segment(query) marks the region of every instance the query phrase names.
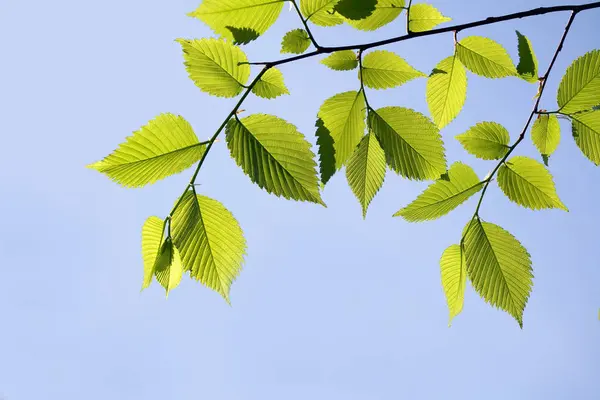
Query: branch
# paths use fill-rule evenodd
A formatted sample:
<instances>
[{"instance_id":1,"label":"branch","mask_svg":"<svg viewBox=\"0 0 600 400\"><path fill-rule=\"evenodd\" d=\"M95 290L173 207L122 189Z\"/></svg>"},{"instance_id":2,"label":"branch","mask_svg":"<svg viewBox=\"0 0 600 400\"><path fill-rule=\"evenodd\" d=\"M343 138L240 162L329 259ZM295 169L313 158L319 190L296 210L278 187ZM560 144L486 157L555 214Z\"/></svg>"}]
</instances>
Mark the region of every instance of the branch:
<instances>
[{"instance_id":1,"label":"branch","mask_svg":"<svg viewBox=\"0 0 600 400\"><path fill-rule=\"evenodd\" d=\"M290 0L294 7L299 17L302 22L309 37L314 47L318 50L322 48L316 41L307 23L307 21L303 16L297 4L296 0Z\"/></svg>"}]
</instances>

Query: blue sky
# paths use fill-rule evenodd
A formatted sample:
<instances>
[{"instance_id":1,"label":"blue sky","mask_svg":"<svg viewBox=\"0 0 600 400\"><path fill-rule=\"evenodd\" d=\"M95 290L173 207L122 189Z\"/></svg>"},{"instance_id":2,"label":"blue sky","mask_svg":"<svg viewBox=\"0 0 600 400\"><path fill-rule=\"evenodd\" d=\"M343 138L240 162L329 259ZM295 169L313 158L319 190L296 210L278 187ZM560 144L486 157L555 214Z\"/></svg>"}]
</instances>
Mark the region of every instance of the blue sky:
<instances>
[{"instance_id":1,"label":"blue sky","mask_svg":"<svg viewBox=\"0 0 600 400\"><path fill-rule=\"evenodd\" d=\"M108 154L128 135L162 111L181 114L191 122L200 138L209 138L236 100L214 99L199 91L186 76L177 37L204 37L212 34L203 24L184 15L198 6L198 0L107 0L102 2L1 0L0 5L0 106L3 149L0 165L2 223L0 253L3 285L0 291L0 397L9 400L58 399L62 400L199 399L225 400L316 399L597 399L600 370L600 269L598 259L598 203L600 170L582 156L563 121L563 140L551 164L560 196L571 211L529 212L509 202L493 184L482 208L483 218L512 232L531 252L536 276L522 331L510 316L489 307L468 287L464 312L447 328L447 311L439 276L438 258L448 245L456 243L476 204L474 199L439 221L417 225L390 216L427 186L388 174L384 188L373 202L366 222L342 174L336 175L323 194L329 208L277 199L255 187L229 157L223 140L215 146L200 177L200 192L221 201L234 213L244 229L250 247L244 269L232 290L232 308L215 293L187 279L166 299L157 283L141 294L140 229L146 217L166 214L190 177L190 171L140 190L125 190L84 166ZM516 79L488 80L470 75L466 109L443 133L450 163L461 159L474 167L482 178L494 166L467 155L452 137L482 120L504 123L514 139L527 119L537 87ZM269 112L291 121L313 142L316 111L325 98L358 87L355 72L341 73L327 70L314 58L281 67L292 95L273 101L252 98L242 107L251 112ZM561 13L462 32L488 36L503 44L516 58L516 28L531 39L543 70L547 66L569 15ZM553 110L557 85L570 61L597 47L599 10L579 15L551 77L542 107ZM560 2L556 1L437 1L432 2L457 23ZM452 52L452 35L387 46L425 72ZM426 113L425 80L417 80L393 90L368 93L373 106L400 105ZM263 39L245 47L251 60L276 59L284 32L299 26L295 15L287 11ZM315 29L316 38L325 45L358 43L401 33L405 28L400 20L380 32L362 35L347 28ZM516 154L538 157L528 139Z\"/></svg>"}]
</instances>

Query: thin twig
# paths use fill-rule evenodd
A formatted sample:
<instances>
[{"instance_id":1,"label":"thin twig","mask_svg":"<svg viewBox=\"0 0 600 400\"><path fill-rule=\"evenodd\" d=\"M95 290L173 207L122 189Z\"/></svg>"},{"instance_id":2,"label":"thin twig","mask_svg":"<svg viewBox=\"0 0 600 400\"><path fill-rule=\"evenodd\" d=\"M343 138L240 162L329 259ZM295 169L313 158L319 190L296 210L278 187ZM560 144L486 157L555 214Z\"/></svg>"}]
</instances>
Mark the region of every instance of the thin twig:
<instances>
[{"instance_id":1,"label":"thin twig","mask_svg":"<svg viewBox=\"0 0 600 400\"><path fill-rule=\"evenodd\" d=\"M412 3L412 0L409 0L408 5L406 9L407 10L406 17L406 26L407 34L411 34L412 33L410 29L410 15Z\"/></svg>"},{"instance_id":2,"label":"thin twig","mask_svg":"<svg viewBox=\"0 0 600 400\"><path fill-rule=\"evenodd\" d=\"M313 45L317 50L321 49L321 47L317 42L314 37L307 23L307 21L303 16L297 4L296 0L290 0L294 7L299 17L302 22L307 33Z\"/></svg>"}]
</instances>

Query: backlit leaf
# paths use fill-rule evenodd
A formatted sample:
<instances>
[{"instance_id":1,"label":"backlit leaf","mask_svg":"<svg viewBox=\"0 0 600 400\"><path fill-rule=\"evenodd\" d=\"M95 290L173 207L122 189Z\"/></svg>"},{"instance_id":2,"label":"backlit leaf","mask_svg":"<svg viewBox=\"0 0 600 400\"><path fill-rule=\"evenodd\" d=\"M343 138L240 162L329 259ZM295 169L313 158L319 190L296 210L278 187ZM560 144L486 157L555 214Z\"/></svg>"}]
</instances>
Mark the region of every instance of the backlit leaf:
<instances>
[{"instance_id":1,"label":"backlit leaf","mask_svg":"<svg viewBox=\"0 0 600 400\"><path fill-rule=\"evenodd\" d=\"M488 38L477 36L469 36L459 41L456 48L457 55L459 59L467 69L476 74L491 78L498 78L517 75L516 69L507 51L498 43Z\"/></svg>"},{"instance_id":2,"label":"backlit leaf","mask_svg":"<svg viewBox=\"0 0 600 400\"><path fill-rule=\"evenodd\" d=\"M470 154L485 160L496 160L500 159L508 152L510 139L509 132L500 124L493 122L480 122L464 133L456 136L456 138Z\"/></svg>"},{"instance_id":3,"label":"backlit leaf","mask_svg":"<svg viewBox=\"0 0 600 400\"><path fill-rule=\"evenodd\" d=\"M254 183L268 192L280 197L302 201L308 201L324 205L319 192L318 180L315 168L314 154L311 150L311 146L297 130L295 126L275 116L260 114L255 114L240 120L234 118L229 121L226 128L226 141L232 157Z\"/></svg>"},{"instance_id":4,"label":"backlit leaf","mask_svg":"<svg viewBox=\"0 0 600 400\"><path fill-rule=\"evenodd\" d=\"M338 94L326 100L321 107L318 113L318 117L323 121L324 125L329 131L334 141L336 164L337 169L341 168L348 160L365 133L366 126L365 122L366 114L366 108L364 94L362 91L351 91Z\"/></svg>"},{"instance_id":5,"label":"backlit leaf","mask_svg":"<svg viewBox=\"0 0 600 400\"><path fill-rule=\"evenodd\" d=\"M321 63L334 70L340 71L344 71L356 69L358 67L359 63L357 56L355 52L351 50L345 50L343 51L335 52L321 61Z\"/></svg>"},{"instance_id":6,"label":"backlit leaf","mask_svg":"<svg viewBox=\"0 0 600 400\"><path fill-rule=\"evenodd\" d=\"M300 0L300 9L305 18L316 25L328 27L342 24L344 21L343 17L334 12L334 6L341 0Z\"/></svg>"},{"instance_id":7,"label":"backlit leaf","mask_svg":"<svg viewBox=\"0 0 600 400\"><path fill-rule=\"evenodd\" d=\"M405 4L405 0L378 0L375 8L372 14L363 19L355 20L349 19L347 20L348 24L359 30L368 31L372 31L380 28L394 21L401 13Z\"/></svg>"},{"instance_id":8,"label":"backlit leaf","mask_svg":"<svg viewBox=\"0 0 600 400\"><path fill-rule=\"evenodd\" d=\"M466 262L464 253L459 245L453 245L446 249L441 258L440 263L442 285L444 289L446 299L449 311L449 327L453 319L462 312L464 301L464 296L466 285Z\"/></svg>"},{"instance_id":9,"label":"backlit leaf","mask_svg":"<svg viewBox=\"0 0 600 400\"><path fill-rule=\"evenodd\" d=\"M485 183L481 182L472 168L459 162L455 162L450 168L446 175L445 179L439 179L431 185L409 205L397 212L394 216L400 216L410 222L419 222L436 219L447 214L456 208L482 189Z\"/></svg>"},{"instance_id":10,"label":"backlit leaf","mask_svg":"<svg viewBox=\"0 0 600 400\"><path fill-rule=\"evenodd\" d=\"M534 122L531 133L533 142L538 150L543 155L550 156L557 148L560 142L560 125L556 115L551 115L543 114L538 116L537 120Z\"/></svg>"},{"instance_id":11,"label":"backlit leaf","mask_svg":"<svg viewBox=\"0 0 600 400\"><path fill-rule=\"evenodd\" d=\"M238 39L233 35L241 30L255 32L255 38L266 32L271 25L277 20L283 7L284 1L264 0L203 0L199 7L188 15L199 19L207 25L217 34L231 40ZM248 38L248 34L243 35Z\"/></svg>"},{"instance_id":12,"label":"backlit leaf","mask_svg":"<svg viewBox=\"0 0 600 400\"><path fill-rule=\"evenodd\" d=\"M335 6L334 10L344 17L351 20L360 20L364 19L373 14L374 10L375 11L378 0L339 0Z\"/></svg>"},{"instance_id":13,"label":"backlit leaf","mask_svg":"<svg viewBox=\"0 0 600 400\"><path fill-rule=\"evenodd\" d=\"M317 130L316 133L319 158L320 175L322 184L325 185L335 173L336 171L335 151L333 138L321 119L318 119L316 123Z\"/></svg>"},{"instance_id":14,"label":"backlit leaf","mask_svg":"<svg viewBox=\"0 0 600 400\"><path fill-rule=\"evenodd\" d=\"M409 31L414 32L419 32L431 30L440 24L451 21L451 18L444 16L438 9L431 5L430 4L413 4L410 9L409 27Z\"/></svg>"},{"instance_id":15,"label":"backlit leaf","mask_svg":"<svg viewBox=\"0 0 600 400\"><path fill-rule=\"evenodd\" d=\"M572 116L572 123L573 135L577 145L588 159L589 159L596 165L600 165L600 111L590 111L592 112L580 113Z\"/></svg>"},{"instance_id":16,"label":"backlit leaf","mask_svg":"<svg viewBox=\"0 0 600 400\"><path fill-rule=\"evenodd\" d=\"M369 113L370 125L380 142L386 155L387 164L396 172L405 177L411 179L421 180L436 179L446 172L446 166L445 153L439 129L425 116L413 110L399 107L385 107Z\"/></svg>"},{"instance_id":17,"label":"backlit leaf","mask_svg":"<svg viewBox=\"0 0 600 400\"><path fill-rule=\"evenodd\" d=\"M530 158L521 156L517 156L509 160L501 166L498 172L498 184L507 197L512 201L522 206L536 210L540 209L557 208L568 211L557 195L555 186L551 175L542 164Z\"/></svg>"},{"instance_id":18,"label":"backlit leaf","mask_svg":"<svg viewBox=\"0 0 600 400\"><path fill-rule=\"evenodd\" d=\"M263 98L272 99L282 95L289 94L289 92L285 84L283 75L280 70L273 67L264 73L260 80L256 83L252 89L252 92L256 95Z\"/></svg>"},{"instance_id":19,"label":"backlit leaf","mask_svg":"<svg viewBox=\"0 0 600 400\"><path fill-rule=\"evenodd\" d=\"M380 50L369 53L363 57L363 63L362 76L364 85L370 88L379 89L393 88L418 77L423 77L427 75L415 69L395 53L383 50ZM359 70L359 80L361 72Z\"/></svg>"},{"instance_id":20,"label":"backlit leaf","mask_svg":"<svg viewBox=\"0 0 600 400\"><path fill-rule=\"evenodd\" d=\"M372 132L363 138L349 160L346 170L347 179L350 187L362 206L363 218L366 217L368 206L383 184L386 171L386 166L385 155L380 145L378 140Z\"/></svg>"},{"instance_id":21,"label":"backlit leaf","mask_svg":"<svg viewBox=\"0 0 600 400\"><path fill-rule=\"evenodd\" d=\"M594 50L575 60L568 68L559 85L557 101L561 112L565 114L570 114L591 109L591 108L600 104L600 50Z\"/></svg>"},{"instance_id":22,"label":"backlit leaf","mask_svg":"<svg viewBox=\"0 0 600 400\"><path fill-rule=\"evenodd\" d=\"M296 29L286 33L282 40L281 53L285 53L300 54L304 53L311 45L311 41L307 32L303 29Z\"/></svg>"},{"instance_id":23,"label":"backlit leaf","mask_svg":"<svg viewBox=\"0 0 600 400\"><path fill-rule=\"evenodd\" d=\"M519 63L517 67L517 71L520 77L529 82L534 83L538 82L538 62L529 39L518 31L516 31L518 41Z\"/></svg>"},{"instance_id":24,"label":"backlit leaf","mask_svg":"<svg viewBox=\"0 0 600 400\"><path fill-rule=\"evenodd\" d=\"M434 71L428 79L426 93L429 109L433 119L440 129L448 125L451 121L455 119L462 109L466 100L467 90L467 76L465 68L454 55L443 60L435 67Z\"/></svg>"},{"instance_id":25,"label":"backlit leaf","mask_svg":"<svg viewBox=\"0 0 600 400\"><path fill-rule=\"evenodd\" d=\"M166 291L168 297L169 292L178 286L181 281L183 273L183 268L179 251L173 243L171 238L167 237L162 245L154 266L155 275L157 280Z\"/></svg>"},{"instance_id":26,"label":"backlit leaf","mask_svg":"<svg viewBox=\"0 0 600 400\"><path fill-rule=\"evenodd\" d=\"M142 251L144 267L144 276L142 290L149 287L155 274L155 266L158 254L161 249L161 245L163 241L164 225L164 221L158 217L152 216L147 219L142 229Z\"/></svg>"},{"instance_id":27,"label":"backlit leaf","mask_svg":"<svg viewBox=\"0 0 600 400\"><path fill-rule=\"evenodd\" d=\"M196 194L190 190L184 196L179 206L173 215L172 222L173 241L181 252L181 257L185 270L190 272L191 277L220 294L229 302L229 294L232 283L239 276L246 251L246 242L239 224L231 213L220 203L213 199Z\"/></svg>"},{"instance_id":28,"label":"backlit leaf","mask_svg":"<svg viewBox=\"0 0 600 400\"><path fill-rule=\"evenodd\" d=\"M199 160L205 152L206 146L200 143L189 123L182 117L167 113L160 115L129 137L112 153L102 160L87 166L105 174L114 181L125 187L140 187L181 172L191 166Z\"/></svg>"},{"instance_id":29,"label":"backlit leaf","mask_svg":"<svg viewBox=\"0 0 600 400\"><path fill-rule=\"evenodd\" d=\"M223 40L206 38L193 40L176 39L182 46L184 54L185 66L190 78L201 90L215 96L222 97L234 97L241 93L250 75L250 66L242 63L248 63L246 55L240 48Z\"/></svg>"},{"instance_id":30,"label":"backlit leaf","mask_svg":"<svg viewBox=\"0 0 600 400\"><path fill-rule=\"evenodd\" d=\"M496 225L484 222L478 219L474 219L467 230L464 240L465 255L467 266L467 274L474 288L486 302L507 312L515 318L521 327L523 326L523 313L529 297L533 283L533 277L530 256L525 248L508 232Z\"/></svg>"}]
</instances>

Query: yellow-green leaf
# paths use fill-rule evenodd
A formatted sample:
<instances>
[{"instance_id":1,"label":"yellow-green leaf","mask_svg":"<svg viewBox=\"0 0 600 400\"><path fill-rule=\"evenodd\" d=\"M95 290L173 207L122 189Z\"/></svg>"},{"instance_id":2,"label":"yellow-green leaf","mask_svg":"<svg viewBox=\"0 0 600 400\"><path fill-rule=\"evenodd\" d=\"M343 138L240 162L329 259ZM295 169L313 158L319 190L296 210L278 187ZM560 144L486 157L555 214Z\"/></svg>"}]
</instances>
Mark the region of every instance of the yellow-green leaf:
<instances>
[{"instance_id":1,"label":"yellow-green leaf","mask_svg":"<svg viewBox=\"0 0 600 400\"><path fill-rule=\"evenodd\" d=\"M348 24L359 30L368 31L372 31L380 28L394 21L401 13L405 4L405 0L378 0L372 14L365 18L356 20L347 19Z\"/></svg>"},{"instance_id":2,"label":"yellow-green leaf","mask_svg":"<svg viewBox=\"0 0 600 400\"><path fill-rule=\"evenodd\" d=\"M368 206L383 184L386 171L386 166L385 155L376 136L372 133L368 133L361 141L353 154L349 160L346 170L347 179L350 187L362 206L363 218L366 217Z\"/></svg>"},{"instance_id":3,"label":"yellow-green leaf","mask_svg":"<svg viewBox=\"0 0 600 400\"><path fill-rule=\"evenodd\" d=\"M454 317L460 314L463 308L464 300L464 296L466 285L466 275L467 277L465 255L460 245L452 245L444 251L440 261L441 277L443 287L449 311L449 320L448 325L450 326Z\"/></svg>"},{"instance_id":4,"label":"yellow-green leaf","mask_svg":"<svg viewBox=\"0 0 600 400\"><path fill-rule=\"evenodd\" d=\"M281 53L285 53L300 54L304 53L311 45L311 41L309 36L307 32L303 29L296 29L286 33L282 40L281 49Z\"/></svg>"},{"instance_id":5,"label":"yellow-green leaf","mask_svg":"<svg viewBox=\"0 0 600 400\"><path fill-rule=\"evenodd\" d=\"M173 243L171 238L167 237L162 245L154 267L155 275L157 280L163 287L165 289L168 297L169 292L178 286L181 281L183 273L183 266L181 260L180 254L177 248Z\"/></svg>"},{"instance_id":6,"label":"yellow-green leaf","mask_svg":"<svg viewBox=\"0 0 600 400\"><path fill-rule=\"evenodd\" d=\"M561 113L568 114L589 110L600 103L600 50L593 50L575 60L568 68L559 85L557 101L560 108Z\"/></svg>"},{"instance_id":7,"label":"yellow-green leaf","mask_svg":"<svg viewBox=\"0 0 600 400\"><path fill-rule=\"evenodd\" d=\"M152 216L147 219L142 228L142 251L144 267L144 276L142 290L149 287L155 273L155 266L158 254L161 249L161 245L163 241L164 225L164 221L158 217Z\"/></svg>"},{"instance_id":8,"label":"yellow-green leaf","mask_svg":"<svg viewBox=\"0 0 600 400\"><path fill-rule=\"evenodd\" d=\"M575 141L577 145L588 159L589 159L596 165L600 165L600 110L577 114L572 116L572 128Z\"/></svg>"},{"instance_id":9,"label":"yellow-green leaf","mask_svg":"<svg viewBox=\"0 0 600 400\"><path fill-rule=\"evenodd\" d=\"M234 97L241 93L250 75L250 67L246 55L239 47L220 39L205 38L193 40L181 39L176 40L182 45L184 54L185 66L190 78L201 90L217 97Z\"/></svg>"},{"instance_id":10,"label":"yellow-green leaf","mask_svg":"<svg viewBox=\"0 0 600 400\"><path fill-rule=\"evenodd\" d=\"M399 86L413 79L426 76L425 74L415 69L411 66L403 59L393 52L382 50L378 50L365 55L362 62L363 70L358 72L360 80L361 72L364 85L370 88L377 89L384 89Z\"/></svg>"},{"instance_id":11,"label":"yellow-green leaf","mask_svg":"<svg viewBox=\"0 0 600 400\"><path fill-rule=\"evenodd\" d=\"M191 166L199 160L205 152L206 146L200 143L189 123L182 117L167 113L160 115L129 137L112 153L102 160L88 166L106 175L114 181L125 187L139 187L152 183L183 171Z\"/></svg>"},{"instance_id":12,"label":"yellow-green leaf","mask_svg":"<svg viewBox=\"0 0 600 400\"><path fill-rule=\"evenodd\" d=\"M458 207L476 193L482 189L484 183L480 181L473 169L467 165L457 162L451 166L444 179L441 178L432 184L410 204L396 213L395 217L400 216L410 222L420 222L437 219L447 214Z\"/></svg>"},{"instance_id":13,"label":"yellow-green leaf","mask_svg":"<svg viewBox=\"0 0 600 400\"><path fill-rule=\"evenodd\" d=\"M470 154L485 160L496 160L500 159L508 152L510 139L509 132L501 124L486 121L478 123L466 132L455 137Z\"/></svg>"},{"instance_id":14,"label":"yellow-green leaf","mask_svg":"<svg viewBox=\"0 0 600 400\"><path fill-rule=\"evenodd\" d=\"M385 107L369 113L370 125L380 142L386 155L387 164L396 172L405 177L411 179L421 180L436 179L446 172L445 152L439 129L425 116L413 110L399 107Z\"/></svg>"},{"instance_id":15,"label":"yellow-green leaf","mask_svg":"<svg viewBox=\"0 0 600 400\"><path fill-rule=\"evenodd\" d=\"M266 71L252 89L252 92L256 95L263 98L272 99L282 95L289 94L289 91L284 82L284 77L280 70L273 67Z\"/></svg>"},{"instance_id":16,"label":"yellow-green leaf","mask_svg":"<svg viewBox=\"0 0 600 400\"><path fill-rule=\"evenodd\" d=\"M455 55L443 60L437 65L427 81L426 96L430 112L434 121L440 129L447 125L458 116L463 107L466 100L467 90L467 75L464 67Z\"/></svg>"},{"instance_id":17,"label":"yellow-green leaf","mask_svg":"<svg viewBox=\"0 0 600 400\"><path fill-rule=\"evenodd\" d=\"M557 117L554 115L541 114L534 123L531 134L533 142L538 150L542 155L549 156L556 150L560 142L560 125Z\"/></svg>"},{"instance_id":18,"label":"yellow-green leaf","mask_svg":"<svg viewBox=\"0 0 600 400\"><path fill-rule=\"evenodd\" d=\"M275 116L260 114L255 114L240 120L234 118L229 121L226 128L226 141L232 157L255 184L272 194L286 198L301 201L308 201L324 205L320 195L315 162L310 143L306 141L303 135L297 131L295 126Z\"/></svg>"},{"instance_id":19,"label":"yellow-green leaf","mask_svg":"<svg viewBox=\"0 0 600 400\"><path fill-rule=\"evenodd\" d=\"M351 50L345 50L343 51L335 52L321 61L321 63L325 65L331 69L338 71L346 71L355 69L358 67L359 63L357 56L355 52Z\"/></svg>"},{"instance_id":20,"label":"yellow-green leaf","mask_svg":"<svg viewBox=\"0 0 600 400\"><path fill-rule=\"evenodd\" d=\"M516 31L518 41L519 63L517 67L517 71L520 77L529 82L534 83L538 82L538 62L529 39L518 31Z\"/></svg>"},{"instance_id":21,"label":"yellow-green leaf","mask_svg":"<svg viewBox=\"0 0 600 400\"><path fill-rule=\"evenodd\" d=\"M409 14L409 31L416 32L428 31L445 22L451 21L451 18L444 16L438 9L431 5L422 3L420 4L415 4L411 6Z\"/></svg>"},{"instance_id":22,"label":"yellow-green leaf","mask_svg":"<svg viewBox=\"0 0 600 400\"><path fill-rule=\"evenodd\" d=\"M316 25L327 27L343 24L344 20L338 13L334 12L334 6L341 0L300 0L300 9L305 18Z\"/></svg>"},{"instance_id":23,"label":"yellow-green leaf","mask_svg":"<svg viewBox=\"0 0 600 400\"><path fill-rule=\"evenodd\" d=\"M199 19L207 25L217 34L231 40L241 41L236 35L237 32L253 31L256 38L266 32L275 22L279 16L283 7L284 1L270 0L203 0L199 7L188 15ZM249 37L245 33L243 37Z\"/></svg>"},{"instance_id":24,"label":"yellow-green leaf","mask_svg":"<svg viewBox=\"0 0 600 400\"><path fill-rule=\"evenodd\" d=\"M517 71L507 51L498 43L488 38L477 36L469 36L459 41L456 48L456 54L465 67L475 74L490 78L498 78L517 75Z\"/></svg>"},{"instance_id":25,"label":"yellow-green leaf","mask_svg":"<svg viewBox=\"0 0 600 400\"><path fill-rule=\"evenodd\" d=\"M530 255L517 239L499 226L474 219L468 226L464 240L465 257L467 266L467 274L474 288L486 302L507 312L515 318L521 327L523 326L523 313L529 297L533 283Z\"/></svg>"},{"instance_id":26,"label":"yellow-green leaf","mask_svg":"<svg viewBox=\"0 0 600 400\"><path fill-rule=\"evenodd\" d=\"M196 194L190 190L184 196L174 214L172 220L172 228L173 240L180 252L185 270L190 272L191 277L220 294L229 302L230 287L241 271L247 246L242 230L233 215L220 203L213 199Z\"/></svg>"},{"instance_id":27,"label":"yellow-green leaf","mask_svg":"<svg viewBox=\"0 0 600 400\"><path fill-rule=\"evenodd\" d=\"M498 184L507 197L512 201L522 206L536 210L541 209L557 208L568 211L566 207L559 198L551 175L542 164L530 158L521 156L517 156L509 160L501 166L498 172Z\"/></svg>"},{"instance_id":28,"label":"yellow-green leaf","mask_svg":"<svg viewBox=\"0 0 600 400\"><path fill-rule=\"evenodd\" d=\"M323 121L324 125L329 131L334 141L336 164L337 169L340 169L348 160L365 133L365 128L366 108L364 94L361 89L358 91L351 91L338 94L326 100L321 107L318 113L318 117Z\"/></svg>"}]
</instances>

